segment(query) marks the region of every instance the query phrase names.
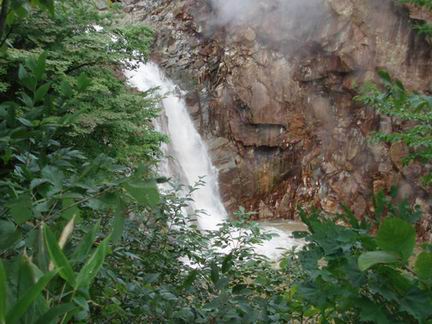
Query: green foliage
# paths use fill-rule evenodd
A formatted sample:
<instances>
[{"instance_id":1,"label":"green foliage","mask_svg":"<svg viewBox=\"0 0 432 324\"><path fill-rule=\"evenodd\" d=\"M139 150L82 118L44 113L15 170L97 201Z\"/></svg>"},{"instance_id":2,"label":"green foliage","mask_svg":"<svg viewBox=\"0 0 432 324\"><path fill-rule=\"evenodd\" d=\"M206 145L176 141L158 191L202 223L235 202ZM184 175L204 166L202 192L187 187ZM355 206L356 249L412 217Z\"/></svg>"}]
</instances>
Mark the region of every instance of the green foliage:
<instances>
[{"instance_id":1,"label":"green foliage","mask_svg":"<svg viewBox=\"0 0 432 324\"><path fill-rule=\"evenodd\" d=\"M54 234L50 231L48 227L43 228L44 233L44 237L50 259L53 263L59 270L60 276L65 280L72 286L75 286L75 277L74 272L70 263L67 258L64 254L61 248L58 244Z\"/></svg>"},{"instance_id":2,"label":"green foliage","mask_svg":"<svg viewBox=\"0 0 432 324\"><path fill-rule=\"evenodd\" d=\"M387 201L382 201L385 212L379 216L384 218L376 235L371 235L368 227L357 222L347 226L352 218L348 210L335 218L316 212L309 215L303 213L303 219L307 223L311 234L305 237L309 243L298 255L303 275L296 283L298 288L294 297L302 301L304 310L315 309L322 321L347 323L361 323L365 322L382 323L428 323L432 318L432 311L429 306L432 302L432 291L430 283L431 268L426 269L430 263L430 255L425 251L416 257L417 261L409 260L415 257L415 231L413 226L404 219L410 219L406 213L417 214L416 210L401 208L388 208L392 204ZM368 219L377 218L376 214L370 215ZM403 215L397 210L404 210ZM376 198L382 200L384 196Z\"/></svg>"},{"instance_id":3,"label":"green foliage","mask_svg":"<svg viewBox=\"0 0 432 324\"><path fill-rule=\"evenodd\" d=\"M370 252L366 252L359 256L358 262L360 270L364 271L375 265L380 263L385 264L394 263L399 261L398 257L394 253L382 251L372 251Z\"/></svg>"},{"instance_id":4,"label":"green foliage","mask_svg":"<svg viewBox=\"0 0 432 324\"><path fill-rule=\"evenodd\" d=\"M249 221L251 215L242 210L236 213L237 220L223 224L217 232L203 233L190 224L194 221L194 216L186 216L182 209L190 200L190 194L182 197L180 188L175 187L168 193L163 195L160 213L154 215L136 212L138 218L127 220L121 243L108 258L107 266L103 269L94 289L103 292L96 301L99 307L95 308L93 316L99 322L112 321L116 322L181 323L187 322L198 323L284 323L294 317L289 300L285 295L291 275L275 268L263 257L254 253L253 246L266 238L257 225Z\"/></svg>"},{"instance_id":5,"label":"green foliage","mask_svg":"<svg viewBox=\"0 0 432 324\"><path fill-rule=\"evenodd\" d=\"M77 142L81 143L80 148L93 157L101 153L114 157L121 162L136 162L131 160L143 160L154 159L162 136L152 130L150 122L157 114L158 110L154 108L154 99L139 93L131 93L119 78L121 68L135 65L129 62L142 61L148 53L148 49L154 35L147 27L140 25L120 26L121 12L117 10L101 13L88 1L76 1L72 3L66 1L57 7L55 16L47 16L46 12L35 11L12 29L8 41L11 47L5 57L0 59L8 79L5 87L12 89L17 64L28 58L32 59L35 53L40 53L43 48L46 58L46 69L50 74L52 91L49 92L44 104L49 103L57 107L50 110L53 115L69 115L63 140L66 145L72 145ZM38 97L44 97L48 84L39 89ZM34 79L25 81L29 87Z\"/></svg>"},{"instance_id":6,"label":"green foliage","mask_svg":"<svg viewBox=\"0 0 432 324\"><path fill-rule=\"evenodd\" d=\"M432 96L407 91L399 80L393 80L387 72L383 71L378 71L384 87L383 91L374 84L370 83L365 85L357 99L364 104L376 108L378 112L400 121L402 127L390 133L378 133L374 136L376 140L394 143L401 142L407 145L411 150L409 155L404 160L405 165L411 161L417 160L424 164L428 162L432 159ZM424 178L427 184L431 182L431 173Z\"/></svg>"},{"instance_id":7,"label":"green foliage","mask_svg":"<svg viewBox=\"0 0 432 324\"><path fill-rule=\"evenodd\" d=\"M432 10L432 1L430 0L401 0L401 3L408 3L416 5L422 7L424 7L429 10Z\"/></svg>"},{"instance_id":8,"label":"green foliage","mask_svg":"<svg viewBox=\"0 0 432 324\"><path fill-rule=\"evenodd\" d=\"M378 247L385 251L394 253L400 257L406 262L411 255L415 246L416 240L416 235L415 230L410 224L403 220L398 218L388 218L383 221L378 231L376 239Z\"/></svg>"},{"instance_id":9,"label":"green foliage","mask_svg":"<svg viewBox=\"0 0 432 324\"><path fill-rule=\"evenodd\" d=\"M416 22L414 25L414 29L419 33L428 37L432 37L432 24L429 22ZM425 10L432 11L432 1L430 0L399 0L400 3L405 4L410 4L419 7L423 10Z\"/></svg>"},{"instance_id":10,"label":"green foliage","mask_svg":"<svg viewBox=\"0 0 432 324\"><path fill-rule=\"evenodd\" d=\"M56 272L48 272L41 277L37 282L35 282L33 286L29 287L26 292L9 311L6 317L6 323L15 323L25 314L28 309L35 301L41 294L48 284L54 277L56 274Z\"/></svg>"},{"instance_id":11,"label":"green foliage","mask_svg":"<svg viewBox=\"0 0 432 324\"><path fill-rule=\"evenodd\" d=\"M145 25L120 25L121 10L115 6L101 12L89 1L8 1L2 0L2 6L8 6L7 19L0 23L0 211L0 323L136 322L141 323L282 323L299 321L426 323L431 320L431 246L426 244L418 256L414 256L415 234L412 225L420 216L418 209L411 209L406 202L398 206L382 194L376 197L374 216L359 222L348 208L337 220L316 212L302 217L310 232L301 234L308 244L298 254L290 250L278 265L255 253L255 246L272 237L250 220L251 213L241 209L215 232L203 233L195 226L198 212L187 212L192 198L182 187L173 185L170 191L159 193L157 182L166 182L155 174L154 167L160 157L159 144L166 138L152 129L151 120L158 115L157 103L159 99L152 90L146 93L133 92L126 86L120 72L125 67L132 68L147 57L153 34ZM415 131L381 135L381 139L406 142L412 149L411 159L430 160L430 97L407 92L400 83L381 73L386 89L385 95L372 86L362 100L401 120L417 122ZM379 229L376 235L369 234L375 226Z\"/></svg>"},{"instance_id":12,"label":"green foliage","mask_svg":"<svg viewBox=\"0 0 432 324\"><path fill-rule=\"evenodd\" d=\"M6 279L6 275L4 267L2 262L0 259L0 323L3 324L5 323L6 315L6 296L7 290L6 292L7 286Z\"/></svg>"},{"instance_id":13,"label":"green foliage","mask_svg":"<svg viewBox=\"0 0 432 324\"><path fill-rule=\"evenodd\" d=\"M142 61L147 54L152 33L143 26L118 27L119 11L100 12L88 1L32 1L32 5L22 1L13 3L6 24L0 27L7 29L6 50L0 53L1 68L0 75L0 220L1 227L0 250L0 322L13 323L35 323L68 322L72 320L86 320L90 313L90 289L112 247L110 232L121 233L121 224L114 222L113 214L124 216L126 206L139 206L144 210L151 210L160 203L151 167L159 153L159 144L163 137L150 129L150 121L158 114L149 95L132 93L116 75L130 61ZM132 186L140 188L140 195L147 199L140 199L124 189ZM113 222L114 227L101 232L98 225L101 221L107 224ZM136 159L147 162L147 168L137 168ZM97 119L94 127L88 128L85 123L93 119ZM94 139L89 142L84 141L84 135ZM95 25L102 26L102 30L96 30ZM85 224L92 224L87 232ZM141 150L135 150L135 146L142 146Z\"/></svg>"},{"instance_id":14,"label":"green foliage","mask_svg":"<svg viewBox=\"0 0 432 324\"><path fill-rule=\"evenodd\" d=\"M415 265L415 269L416 273L420 279L424 281L431 286L432 282L432 253L428 252L422 252L417 258Z\"/></svg>"}]
</instances>

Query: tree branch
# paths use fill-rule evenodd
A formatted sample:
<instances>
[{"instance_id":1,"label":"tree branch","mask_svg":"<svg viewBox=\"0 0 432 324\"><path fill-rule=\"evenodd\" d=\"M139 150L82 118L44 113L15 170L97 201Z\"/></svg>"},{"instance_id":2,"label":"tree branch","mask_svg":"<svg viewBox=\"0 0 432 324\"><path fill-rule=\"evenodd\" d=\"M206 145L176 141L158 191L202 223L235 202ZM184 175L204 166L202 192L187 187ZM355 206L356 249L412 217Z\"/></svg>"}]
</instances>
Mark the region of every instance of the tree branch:
<instances>
[{"instance_id":1,"label":"tree branch","mask_svg":"<svg viewBox=\"0 0 432 324\"><path fill-rule=\"evenodd\" d=\"M95 65L99 63L98 61L94 61L92 62L87 62L74 66L69 67L65 72L67 74L71 73L72 72L87 66L90 66Z\"/></svg>"}]
</instances>

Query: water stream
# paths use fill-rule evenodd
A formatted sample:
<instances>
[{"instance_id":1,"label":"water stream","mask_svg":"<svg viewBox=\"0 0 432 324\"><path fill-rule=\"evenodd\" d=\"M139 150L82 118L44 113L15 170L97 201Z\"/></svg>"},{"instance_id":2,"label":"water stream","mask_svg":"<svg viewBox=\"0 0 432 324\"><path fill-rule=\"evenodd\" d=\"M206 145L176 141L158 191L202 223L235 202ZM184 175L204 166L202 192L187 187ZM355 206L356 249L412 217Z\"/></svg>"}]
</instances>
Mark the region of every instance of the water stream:
<instances>
[{"instance_id":1,"label":"water stream","mask_svg":"<svg viewBox=\"0 0 432 324\"><path fill-rule=\"evenodd\" d=\"M226 220L228 216L221 199L218 186L218 174L209 157L206 146L196 129L188 113L186 105L179 90L171 80L167 79L156 64L151 62L146 64L141 64L137 70L126 71L126 75L131 85L141 91L147 91L157 87L163 97L162 102L163 113L156 123L155 127L162 132L167 133L171 142L163 147L166 154L172 156L174 160L166 160L160 167L163 174L178 180L184 184L191 186L204 176L205 185L191 194L194 202L192 207L197 210L202 210L206 213L199 213L197 220L200 230L216 230L219 224ZM299 224L284 222L262 224L264 229L278 235L271 240L256 248L257 252L267 256L272 259L277 259L282 253L284 249L289 249L302 243L291 238L291 232L298 229Z\"/></svg>"}]
</instances>

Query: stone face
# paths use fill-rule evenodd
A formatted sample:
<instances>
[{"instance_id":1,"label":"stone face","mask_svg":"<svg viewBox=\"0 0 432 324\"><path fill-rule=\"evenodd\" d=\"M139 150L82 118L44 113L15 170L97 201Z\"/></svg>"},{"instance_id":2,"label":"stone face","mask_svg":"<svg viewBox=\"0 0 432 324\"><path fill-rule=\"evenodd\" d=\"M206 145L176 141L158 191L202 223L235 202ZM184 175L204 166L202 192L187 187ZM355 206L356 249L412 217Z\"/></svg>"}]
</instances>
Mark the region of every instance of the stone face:
<instances>
[{"instance_id":1,"label":"stone face","mask_svg":"<svg viewBox=\"0 0 432 324\"><path fill-rule=\"evenodd\" d=\"M290 2L255 0L261 3L256 12L250 13L254 19L236 19L222 23L217 20L209 0L125 0L126 10L133 19L144 20L158 32L153 57L182 88L189 93L190 110L198 128L207 140L212 158L219 171L222 195L229 210L241 206L258 211L262 218L295 218L298 205L320 207L329 212L338 212L341 202L350 206L359 218L372 208L371 195L381 190L388 191L394 184L411 197L420 197L423 210L428 214L431 204L428 190L415 184L424 172L424 166L416 165L405 166L400 162L408 152L400 145L373 144L368 140L371 134L378 130L390 132L399 125L387 117L377 115L373 109L361 106L353 100L357 86L368 80L377 80L376 69L384 68L414 91L431 91L432 53L429 43L412 30L409 15L417 19L429 19L413 8L398 7L392 0L315 0L306 2L312 6L289 8L305 15L311 10L309 20L304 20L298 14L286 20L275 4ZM426 233L431 223L424 220L421 231Z\"/></svg>"}]
</instances>

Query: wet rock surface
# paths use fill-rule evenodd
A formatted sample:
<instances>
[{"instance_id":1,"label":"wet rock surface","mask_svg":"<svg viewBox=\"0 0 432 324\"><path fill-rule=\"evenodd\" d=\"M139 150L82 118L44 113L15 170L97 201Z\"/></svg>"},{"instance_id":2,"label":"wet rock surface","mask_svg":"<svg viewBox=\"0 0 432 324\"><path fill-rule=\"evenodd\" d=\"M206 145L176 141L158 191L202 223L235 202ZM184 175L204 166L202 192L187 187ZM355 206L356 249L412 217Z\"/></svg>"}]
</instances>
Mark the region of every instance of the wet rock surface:
<instances>
[{"instance_id":1,"label":"wet rock surface","mask_svg":"<svg viewBox=\"0 0 432 324\"><path fill-rule=\"evenodd\" d=\"M220 21L210 0L123 0L130 19L144 21L156 30L157 38L152 59L160 64L164 69L187 93L186 98L196 125L207 141L212 158L218 168L222 195L228 209L236 209L240 204L251 210L257 210L259 218L272 219L280 218L295 219L298 206L317 206L331 213L339 211L341 202L351 207L359 218L373 208L371 195L379 190L389 191L393 185L401 188L400 198L414 199L426 212L419 231L427 240L431 232L430 195L428 189L416 184L425 167L417 164L405 166L401 163L407 149L401 145L372 144L369 138L376 130L391 131L404 126L386 117L377 115L374 110L356 103L357 86L368 80L376 80L376 69L385 68L410 89L427 92L432 90L432 71L431 48L427 41L413 31L410 25L410 16L427 19L411 8L397 6L391 0L313 0L315 8L319 6L305 21L305 15L294 15L287 20L265 0L257 10L261 13L248 12L248 19Z\"/></svg>"}]
</instances>

